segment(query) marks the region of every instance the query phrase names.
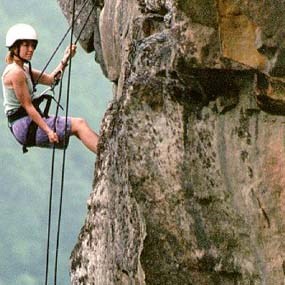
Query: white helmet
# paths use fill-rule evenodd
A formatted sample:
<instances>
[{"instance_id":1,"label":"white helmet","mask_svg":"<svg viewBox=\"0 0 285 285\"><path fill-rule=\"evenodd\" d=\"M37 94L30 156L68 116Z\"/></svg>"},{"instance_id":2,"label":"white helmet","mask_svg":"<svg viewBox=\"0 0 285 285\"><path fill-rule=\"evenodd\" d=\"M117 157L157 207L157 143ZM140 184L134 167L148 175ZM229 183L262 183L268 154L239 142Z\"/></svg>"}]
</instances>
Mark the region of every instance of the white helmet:
<instances>
[{"instance_id":1,"label":"white helmet","mask_svg":"<svg viewBox=\"0 0 285 285\"><path fill-rule=\"evenodd\" d=\"M16 41L21 40L33 40L37 42L38 42L38 39L37 34L34 28L31 26L27 24L23 24L21 23L13 26L9 29L6 35L6 47L10 48L11 47L15 44Z\"/></svg>"}]
</instances>

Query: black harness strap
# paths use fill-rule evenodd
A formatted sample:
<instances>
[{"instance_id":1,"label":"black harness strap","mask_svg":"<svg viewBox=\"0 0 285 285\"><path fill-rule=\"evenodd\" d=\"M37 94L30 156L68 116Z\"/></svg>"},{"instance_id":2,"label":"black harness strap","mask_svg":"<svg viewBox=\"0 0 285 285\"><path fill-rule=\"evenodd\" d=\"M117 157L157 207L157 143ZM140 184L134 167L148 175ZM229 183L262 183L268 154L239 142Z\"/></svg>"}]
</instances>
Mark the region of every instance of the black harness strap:
<instances>
[{"instance_id":1,"label":"black harness strap","mask_svg":"<svg viewBox=\"0 0 285 285\"><path fill-rule=\"evenodd\" d=\"M22 147L23 153L29 152L28 151L27 147L31 147L36 145L36 135L38 127L36 123L33 120L29 125L27 133L26 142Z\"/></svg>"}]
</instances>

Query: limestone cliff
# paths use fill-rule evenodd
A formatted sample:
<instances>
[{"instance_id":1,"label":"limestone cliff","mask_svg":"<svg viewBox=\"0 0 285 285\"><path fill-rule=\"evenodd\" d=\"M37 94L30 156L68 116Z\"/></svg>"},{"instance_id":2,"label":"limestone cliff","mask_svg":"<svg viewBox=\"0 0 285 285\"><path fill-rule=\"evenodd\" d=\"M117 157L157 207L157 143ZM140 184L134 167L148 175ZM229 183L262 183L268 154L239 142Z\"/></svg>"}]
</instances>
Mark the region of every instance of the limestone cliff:
<instances>
[{"instance_id":1,"label":"limestone cliff","mask_svg":"<svg viewBox=\"0 0 285 285\"><path fill-rule=\"evenodd\" d=\"M269 285L284 284L285 273L285 179L284 175L285 159L284 79L285 69L285 2L281 0L250 1L241 0L90 0L85 10L76 22L76 33L82 25L89 9L95 4L96 10L81 37L81 43L88 53L95 49L96 59L105 74L114 84L114 99L110 105L102 122L100 148L95 170L94 189L88 201L88 214L71 257L71 279L73 285L128 285L191 285ZM67 18L71 18L72 0L58 0ZM77 12L84 1L76 0Z\"/></svg>"}]
</instances>

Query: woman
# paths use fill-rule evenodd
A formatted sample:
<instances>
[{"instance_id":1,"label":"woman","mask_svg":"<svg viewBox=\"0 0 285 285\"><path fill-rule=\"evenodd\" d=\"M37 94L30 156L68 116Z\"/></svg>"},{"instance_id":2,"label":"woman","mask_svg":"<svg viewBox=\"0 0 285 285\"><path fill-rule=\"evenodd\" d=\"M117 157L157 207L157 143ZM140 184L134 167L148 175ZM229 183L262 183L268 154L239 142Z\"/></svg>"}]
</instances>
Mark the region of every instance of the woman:
<instances>
[{"instance_id":1,"label":"woman","mask_svg":"<svg viewBox=\"0 0 285 285\"><path fill-rule=\"evenodd\" d=\"M50 116L47 118L42 117L39 110L34 106L33 101L36 97L33 91L33 81L38 79L40 84L51 85L54 83L55 77L63 71L67 65L69 58L75 56L76 48L75 44L67 48L61 61L51 74L45 73L39 78L40 72L34 69L28 67L25 63L30 63L37 45L38 41L37 33L32 26L25 24L16 24L9 29L6 36L6 45L9 50L6 60L7 65L2 76L2 81L5 112L8 117L13 134L22 145L26 145L29 129L31 122L35 123L37 127L35 137L35 145L41 147L51 147L54 143L57 148L63 148L67 147L70 135L74 135L78 137L88 149L97 154L98 136L88 125L84 119L71 117L67 118L60 116L57 117L55 123L55 116ZM67 120L67 127L64 126ZM66 135L64 135L66 129Z\"/></svg>"}]
</instances>

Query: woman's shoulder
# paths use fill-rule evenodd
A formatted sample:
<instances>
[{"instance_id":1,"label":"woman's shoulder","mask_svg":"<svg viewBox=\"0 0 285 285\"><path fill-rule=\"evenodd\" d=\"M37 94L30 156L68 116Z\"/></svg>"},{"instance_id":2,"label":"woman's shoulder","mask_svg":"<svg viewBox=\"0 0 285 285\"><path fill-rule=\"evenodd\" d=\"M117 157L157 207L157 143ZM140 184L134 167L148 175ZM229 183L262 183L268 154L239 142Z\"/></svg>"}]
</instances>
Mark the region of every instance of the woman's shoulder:
<instances>
[{"instance_id":1,"label":"woman's shoulder","mask_svg":"<svg viewBox=\"0 0 285 285\"><path fill-rule=\"evenodd\" d=\"M3 73L4 74L5 74L9 73L10 75L25 76L26 72L25 70L18 65L14 63L7 65Z\"/></svg>"},{"instance_id":2,"label":"woman's shoulder","mask_svg":"<svg viewBox=\"0 0 285 285\"><path fill-rule=\"evenodd\" d=\"M12 64L8 64L5 68L3 72L3 76L4 75L8 73L24 73L25 71L19 66L15 63L10 63Z\"/></svg>"},{"instance_id":3,"label":"woman's shoulder","mask_svg":"<svg viewBox=\"0 0 285 285\"><path fill-rule=\"evenodd\" d=\"M12 82L18 81L22 81L26 80L26 74L24 70L19 66L16 64L8 64L4 70L2 77L5 85L11 86Z\"/></svg>"}]
</instances>

